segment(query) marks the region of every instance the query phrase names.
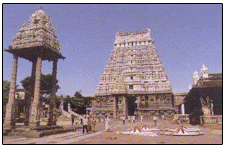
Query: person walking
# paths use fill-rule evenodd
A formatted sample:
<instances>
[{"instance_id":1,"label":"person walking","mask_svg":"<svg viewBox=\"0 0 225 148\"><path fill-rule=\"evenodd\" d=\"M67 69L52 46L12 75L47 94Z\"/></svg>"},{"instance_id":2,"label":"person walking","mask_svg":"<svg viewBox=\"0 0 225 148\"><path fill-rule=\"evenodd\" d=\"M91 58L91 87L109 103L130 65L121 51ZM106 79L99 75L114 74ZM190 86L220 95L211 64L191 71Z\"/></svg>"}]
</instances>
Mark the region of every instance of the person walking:
<instances>
[{"instance_id":1,"label":"person walking","mask_svg":"<svg viewBox=\"0 0 225 148\"><path fill-rule=\"evenodd\" d=\"M141 125L143 122L143 114L141 114Z\"/></svg>"},{"instance_id":2,"label":"person walking","mask_svg":"<svg viewBox=\"0 0 225 148\"><path fill-rule=\"evenodd\" d=\"M91 132L92 131L92 127L93 121L90 115L88 118L88 125L87 126L88 132Z\"/></svg>"},{"instance_id":3,"label":"person walking","mask_svg":"<svg viewBox=\"0 0 225 148\"><path fill-rule=\"evenodd\" d=\"M83 125L83 116L81 114L80 119L81 123L80 121L81 125Z\"/></svg>"},{"instance_id":4,"label":"person walking","mask_svg":"<svg viewBox=\"0 0 225 148\"><path fill-rule=\"evenodd\" d=\"M132 116L132 123L135 123L135 116Z\"/></svg>"},{"instance_id":5,"label":"person walking","mask_svg":"<svg viewBox=\"0 0 225 148\"><path fill-rule=\"evenodd\" d=\"M105 123L105 131L110 131L109 125L110 121L109 116L106 116Z\"/></svg>"},{"instance_id":6,"label":"person walking","mask_svg":"<svg viewBox=\"0 0 225 148\"><path fill-rule=\"evenodd\" d=\"M123 124L124 126L125 124L125 118L124 114L122 118Z\"/></svg>"},{"instance_id":7,"label":"person walking","mask_svg":"<svg viewBox=\"0 0 225 148\"><path fill-rule=\"evenodd\" d=\"M95 120L93 116L93 120L92 129L94 133L96 130L96 118Z\"/></svg>"},{"instance_id":8,"label":"person walking","mask_svg":"<svg viewBox=\"0 0 225 148\"><path fill-rule=\"evenodd\" d=\"M154 126L155 125L156 126L158 118L155 114L153 117Z\"/></svg>"},{"instance_id":9,"label":"person walking","mask_svg":"<svg viewBox=\"0 0 225 148\"><path fill-rule=\"evenodd\" d=\"M75 117L72 113L71 118L72 124L73 126L74 122Z\"/></svg>"},{"instance_id":10,"label":"person walking","mask_svg":"<svg viewBox=\"0 0 225 148\"><path fill-rule=\"evenodd\" d=\"M82 124L83 122L83 135L86 129L87 134L88 132L87 128L88 122L88 120L86 116L84 116L83 120Z\"/></svg>"},{"instance_id":11,"label":"person walking","mask_svg":"<svg viewBox=\"0 0 225 148\"><path fill-rule=\"evenodd\" d=\"M128 116L128 121L130 124L131 118L131 116Z\"/></svg>"}]
</instances>

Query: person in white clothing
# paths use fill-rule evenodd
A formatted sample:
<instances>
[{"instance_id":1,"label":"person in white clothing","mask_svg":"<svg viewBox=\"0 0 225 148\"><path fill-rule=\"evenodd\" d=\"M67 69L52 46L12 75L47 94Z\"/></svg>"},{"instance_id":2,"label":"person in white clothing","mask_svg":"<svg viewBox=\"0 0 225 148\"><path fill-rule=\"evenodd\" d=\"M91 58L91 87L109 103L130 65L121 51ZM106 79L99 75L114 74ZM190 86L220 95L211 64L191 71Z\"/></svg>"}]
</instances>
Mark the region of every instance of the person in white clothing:
<instances>
[{"instance_id":1,"label":"person in white clothing","mask_svg":"<svg viewBox=\"0 0 225 148\"><path fill-rule=\"evenodd\" d=\"M132 123L135 123L135 116L132 116Z\"/></svg>"},{"instance_id":2,"label":"person in white clothing","mask_svg":"<svg viewBox=\"0 0 225 148\"><path fill-rule=\"evenodd\" d=\"M107 116L105 120L105 131L109 131L110 130L109 126L109 122L110 122L109 116Z\"/></svg>"},{"instance_id":3,"label":"person in white clothing","mask_svg":"<svg viewBox=\"0 0 225 148\"><path fill-rule=\"evenodd\" d=\"M155 125L156 126L158 118L155 114L153 117L154 126Z\"/></svg>"},{"instance_id":4,"label":"person in white clothing","mask_svg":"<svg viewBox=\"0 0 225 148\"><path fill-rule=\"evenodd\" d=\"M86 116L84 116L83 121L83 135L86 129L87 134L88 132L87 127L88 123L88 120Z\"/></svg>"},{"instance_id":5,"label":"person in white clothing","mask_svg":"<svg viewBox=\"0 0 225 148\"><path fill-rule=\"evenodd\" d=\"M141 124L143 121L143 114L141 114Z\"/></svg>"}]
</instances>

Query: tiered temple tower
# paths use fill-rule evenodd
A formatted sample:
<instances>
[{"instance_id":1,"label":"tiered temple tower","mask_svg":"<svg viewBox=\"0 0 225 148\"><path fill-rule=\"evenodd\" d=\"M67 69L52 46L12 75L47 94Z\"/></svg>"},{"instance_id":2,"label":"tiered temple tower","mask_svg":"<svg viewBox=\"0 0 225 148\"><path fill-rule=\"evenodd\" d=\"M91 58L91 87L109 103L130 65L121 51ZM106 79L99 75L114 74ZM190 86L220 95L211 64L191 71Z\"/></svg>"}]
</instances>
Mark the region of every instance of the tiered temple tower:
<instances>
[{"instance_id":1,"label":"tiered temple tower","mask_svg":"<svg viewBox=\"0 0 225 148\"><path fill-rule=\"evenodd\" d=\"M6 114L4 122L4 129L10 128L9 129L15 126L15 109L16 105L15 100L16 84L18 61L18 57L23 58L32 62L32 67L31 78L33 78L33 86L31 90L25 90L29 93L29 97L26 98L26 118L25 125L29 125L31 127L35 127L39 126L40 122L39 110L40 104L40 91L41 77L42 61L45 60L52 61L53 63L52 76L53 74L53 84L55 84L52 88L50 104L48 125L52 125L55 124L54 117L53 117L55 101L56 95L55 96L56 90L56 85L57 63L58 59L64 59L65 57L61 55L60 49L60 45L57 37L55 28L52 28L51 25L50 16L43 11L42 6L40 9L32 14L29 21L28 25L24 22L21 29L19 31L13 38L13 43L10 47L4 51L6 51L13 54L13 60L11 81L10 88L9 99L6 108Z\"/></svg>"},{"instance_id":2,"label":"tiered temple tower","mask_svg":"<svg viewBox=\"0 0 225 148\"><path fill-rule=\"evenodd\" d=\"M125 33L119 32L116 33L116 38L114 44L114 49L113 49L103 73L101 79L97 88L96 98L93 102L93 108L92 113L96 116L101 116L108 115L116 117L124 115L126 116L135 114L135 113L147 115L151 115L156 113L165 114L170 113L174 111L173 104L173 97L171 84L164 69L162 62L157 53L157 51L152 38L150 29L140 31L136 32L129 32Z\"/></svg>"}]
</instances>

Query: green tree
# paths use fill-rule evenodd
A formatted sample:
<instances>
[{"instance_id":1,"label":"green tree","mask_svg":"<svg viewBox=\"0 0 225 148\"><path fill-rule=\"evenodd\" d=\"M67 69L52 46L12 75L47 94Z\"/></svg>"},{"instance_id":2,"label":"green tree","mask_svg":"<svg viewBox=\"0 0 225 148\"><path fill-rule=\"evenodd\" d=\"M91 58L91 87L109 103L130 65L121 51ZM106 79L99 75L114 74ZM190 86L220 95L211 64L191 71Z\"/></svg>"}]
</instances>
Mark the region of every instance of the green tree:
<instances>
[{"instance_id":1,"label":"green tree","mask_svg":"<svg viewBox=\"0 0 225 148\"><path fill-rule=\"evenodd\" d=\"M41 93L43 94L47 94L47 95L51 93L52 88L54 84L53 83L53 76L50 74L45 74L47 75L41 74L41 87L40 85ZM20 81L25 90L30 91L34 90L34 77L29 76ZM58 84L57 85L58 81L57 79L56 82L56 91L60 88Z\"/></svg>"},{"instance_id":2,"label":"green tree","mask_svg":"<svg viewBox=\"0 0 225 148\"><path fill-rule=\"evenodd\" d=\"M3 81L3 105L6 105L8 101L10 88L10 81L4 80Z\"/></svg>"},{"instance_id":3,"label":"green tree","mask_svg":"<svg viewBox=\"0 0 225 148\"><path fill-rule=\"evenodd\" d=\"M59 107L61 103L62 98L63 100L63 95L59 95L61 96L56 96L56 108L60 108Z\"/></svg>"},{"instance_id":4,"label":"green tree","mask_svg":"<svg viewBox=\"0 0 225 148\"><path fill-rule=\"evenodd\" d=\"M41 74L41 87L40 85L41 93L41 98L40 96L41 102L46 102L44 103L49 104L50 100L50 96L52 88L54 84L53 83L53 76L50 74L45 74L47 75ZM20 81L24 89L26 90L28 97L31 97L32 93L33 95L34 89L34 84L35 80L34 76L29 76ZM56 93L59 88L60 88L58 84L57 85L58 81L57 79L56 82ZM57 101L55 102L56 104L57 106Z\"/></svg>"},{"instance_id":5,"label":"green tree","mask_svg":"<svg viewBox=\"0 0 225 148\"><path fill-rule=\"evenodd\" d=\"M71 104L71 108L76 112L79 114L85 114L86 112L86 108L89 107L91 100L92 99L88 97L84 97L81 93L81 91L76 91L73 97L69 96L66 96L64 99L64 101Z\"/></svg>"}]
</instances>

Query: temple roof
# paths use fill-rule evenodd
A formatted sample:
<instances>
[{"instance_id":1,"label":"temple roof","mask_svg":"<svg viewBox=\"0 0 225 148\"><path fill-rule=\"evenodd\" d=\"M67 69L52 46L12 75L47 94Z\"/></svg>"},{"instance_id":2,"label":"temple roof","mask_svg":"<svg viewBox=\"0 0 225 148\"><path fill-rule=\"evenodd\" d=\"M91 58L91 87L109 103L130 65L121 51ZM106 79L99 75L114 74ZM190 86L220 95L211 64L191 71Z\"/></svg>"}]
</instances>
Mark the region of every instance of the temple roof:
<instances>
[{"instance_id":1,"label":"temple roof","mask_svg":"<svg viewBox=\"0 0 225 148\"><path fill-rule=\"evenodd\" d=\"M200 88L215 87L222 87L222 73L212 73L207 75L209 76L206 78L202 77L198 80L197 84L192 87L195 88Z\"/></svg>"}]
</instances>

